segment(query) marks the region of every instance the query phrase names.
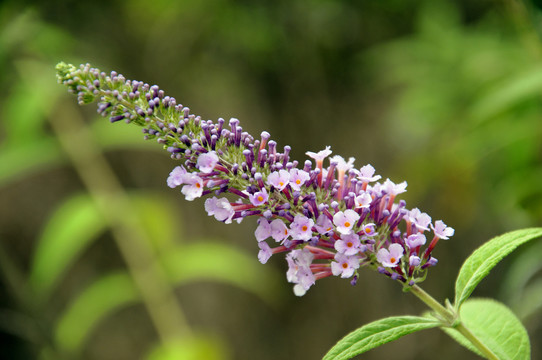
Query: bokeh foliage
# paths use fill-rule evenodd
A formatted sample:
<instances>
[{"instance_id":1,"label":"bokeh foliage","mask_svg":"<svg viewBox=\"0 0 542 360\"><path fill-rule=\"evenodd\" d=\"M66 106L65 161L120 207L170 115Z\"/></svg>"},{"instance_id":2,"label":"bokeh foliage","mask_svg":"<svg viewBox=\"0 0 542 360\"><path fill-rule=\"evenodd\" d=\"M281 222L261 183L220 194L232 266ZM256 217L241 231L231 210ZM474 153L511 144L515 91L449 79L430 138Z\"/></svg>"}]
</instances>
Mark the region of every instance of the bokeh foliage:
<instances>
[{"instance_id":1,"label":"bokeh foliage","mask_svg":"<svg viewBox=\"0 0 542 360\"><path fill-rule=\"evenodd\" d=\"M201 202L187 203L178 192L165 188L165 178L175 164L157 145L143 142L139 130L98 119L93 108L77 108L54 78L54 65L61 60L73 63L86 62L155 84L205 118L239 117L244 129L255 135L266 129L282 145L291 144L293 157L303 161L305 152L331 145L336 154L356 157L358 166L371 162L384 177L409 182L407 205L420 208L457 229L455 237L438 248L439 264L425 285L438 298L452 297L454 275L467 254L488 238L512 229L540 225L542 218L542 78L539 9L529 2L375 1L306 0L294 1L104 1L84 2L56 0L44 2L3 2L0 6L0 227L2 282L0 296L1 351L14 359L61 356L90 359L177 358L233 358L238 359L319 358L340 338L358 326L385 316L422 312L413 299L401 293L395 284L370 273L354 287L335 281L323 282L302 299L294 298L283 274L283 259L274 258L264 267L257 265L254 224L224 225L207 218ZM110 164L144 229L153 258L163 270L196 337L176 340L154 349L159 340L111 232L110 220L99 212L49 121L68 114L84 119L97 150ZM511 306L529 327L534 359L542 354L540 315L540 246L534 243L502 265L509 275L492 274L479 295L494 296ZM441 335L429 332L416 339L417 334L363 355L374 360L400 352L403 358L429 358L439 349L443 359L472 356Z\"/></svg>"}]
</instances>

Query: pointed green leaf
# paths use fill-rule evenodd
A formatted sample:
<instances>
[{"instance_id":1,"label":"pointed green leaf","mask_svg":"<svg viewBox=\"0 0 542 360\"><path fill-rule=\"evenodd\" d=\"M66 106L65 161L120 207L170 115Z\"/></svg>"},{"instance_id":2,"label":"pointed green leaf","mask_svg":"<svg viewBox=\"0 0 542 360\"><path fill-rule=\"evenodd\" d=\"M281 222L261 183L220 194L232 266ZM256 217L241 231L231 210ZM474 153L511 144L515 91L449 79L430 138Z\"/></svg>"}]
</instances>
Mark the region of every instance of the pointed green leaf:
<instances>
[{"instance_id":1,"label":"pointed green leaf","mask_svg":"<svg viewBox=\"0 0 542 360\"><path fill-rule=\"evenodd\" d=\"M456 281L455 298L455 306L457 310L464 301L468 298L479 283L488 274L491 269L507 255L520 245L526 242L542 236L542 228L529 228L510 232L494 238L480 247L465 261L460 270Z\"/></svg>"},{"instance_id":2,"label":"pointed green leaf","mask_svg":"<svg viewBox=\"0 0 542 360\"><path fill-rule=\"evenodd\" d=\"M468 299L462 306L460 312L460 318L464 325L487 347L502 360L526 360L530 359L530 344L528 335L526 330L517 317L503 304L490 299ZM450 328L444 328L442 329L462 345L468 348L479 355L481 355L479 351L462 335L457 330Z\"/></svg>"},{"instance_id":3,"label":"pointed green leaf","mask_svg":"<svg viewBox=\"0 0 542 360\"><path fill-rule=\"evenodd\" d=\"M176 250L164 255L162 262L170 279L173 283L180 284L192 281L211 280L225 282L239 287L257 295L269 302L277 302L281 293L278 279L282 277L275 273L268 267L262 266L253 255L247 254L229 245L216 242L201 241L193 244L184 245Z\"/></svg>"},{"instance_id":4,"label":"pointed green leaf","mask_svg":"<svg viewBox=\"0 0 542 360\"><path fill-rule=\"evenodd\" d=\"M434 319L412 316L399 316L381 319L363 326L347 335L342 339L324 356L323 360L343 360L350 359L357 355L414 332L437 327L441 324Z\"/></svg>"},{"instance_id":5,"label":"pointed green leaf","mask_svg":"<svg viewBox=\"0 0 542 360\"><path fill-rule=\"evenodd\" d=\"M101 278L84 290L69 306L66 311L60 318L57 324L55 332L55 340L60 349L73 352L81 348L85 341L100 322L113 312L121 307L126 306L138 300L139 296L131 278L126 272L119 272L110 274Z\"/></svg>"},{"instance_id":6,"label":"pointed green leaf","mask_svg":"<svg viewBox=\"0 0 542 360\"><path fill-rule=\"evenodd\" d=\"M104 219L92 200L88 195L82 194L70 198L57 209L49 220L38 241L31 267L29 282L38 297L43 298L47 296L59 279L61 275L105 228L106 224Z\"/></svg>"}]
</instances>

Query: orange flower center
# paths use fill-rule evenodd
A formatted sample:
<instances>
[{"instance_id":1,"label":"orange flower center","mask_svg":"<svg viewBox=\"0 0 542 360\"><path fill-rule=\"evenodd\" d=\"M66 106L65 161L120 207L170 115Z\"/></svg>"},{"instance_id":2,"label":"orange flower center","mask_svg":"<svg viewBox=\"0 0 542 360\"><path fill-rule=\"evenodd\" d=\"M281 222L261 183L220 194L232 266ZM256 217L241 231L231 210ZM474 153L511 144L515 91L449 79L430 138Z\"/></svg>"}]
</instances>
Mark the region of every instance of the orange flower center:
<instances>
[{"instance_id":1,"label":"orange flower center","mask_svg":"<svg viewBox=\"0 0 542 360\"><path fill-rule=\"evenodd\" d=\"M342 266L344 269L348 268L348 264L347 263L343 263Z\"/></svg>"},{"instance_id":2,"label":"orange flower center","mask_svg":"<svg viewBox=\"0 0 542 360\"><path fill-rule=\"evenodd\" d=\"M345 222L344 225L345 227L349 227L352 225L348 222Z\"/></svg>"},{"instance_id":3,"label":"orange flower center","mask_svg":"<svg viewBox=\"0 0 542 360\"><path fill-rule=\"evenodd\" d=\"M396 258L392 257L391 256L390 261L391 263L395 263L396 262Z\"/></svg>"},{"instance_id":4,"label":"orange flower center","mask_svg":"<svg viewBox=\"0 0 542 360\"><path fill-rule=\"evenodd\" d=\"M302 225L302 230L305 231L307 231L308 228L305 224L303 227Z\"/></svg>"}]
</instances>

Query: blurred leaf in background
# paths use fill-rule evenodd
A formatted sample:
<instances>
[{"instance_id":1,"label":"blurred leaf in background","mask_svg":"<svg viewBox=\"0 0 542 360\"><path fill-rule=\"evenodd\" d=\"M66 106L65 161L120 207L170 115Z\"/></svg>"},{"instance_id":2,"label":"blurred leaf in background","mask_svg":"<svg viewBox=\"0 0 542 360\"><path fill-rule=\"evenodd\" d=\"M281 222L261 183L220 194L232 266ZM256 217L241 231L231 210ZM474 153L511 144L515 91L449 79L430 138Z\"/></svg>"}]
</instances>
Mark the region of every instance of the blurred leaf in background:
<instances>
[{"instance_id":1,"label":"blurred leaf in background","mask_svg":"<svg viewBox=\"0 0 542 360\"><path fill-rule=\"evenodd\" d=\"M78 279L76 288L68 290L73 300L66 298L66 277L73 277L73 271L98 240L106 235L111 224L93 198L86 193L62 194L66 200L56 199L53 204L57 209L39 216L44 225L44 229L33 244L26 245L24 258L33 253L26 281L21 258L13 258L12 241L2 243L1 252L2 275L12 292L9 300L3 297L1 304L18 310L1 309L0 325L3 330L29 340L34 344L26 350L16 350L21 344L8 337L1 353L12 358L80 358L92 336L112 314L141 301L139 292L128 272L121 270L103 272L99 267ZM52 64L75 42L69 34L41 21L35 10L27 9L13 17L14 9L6 5L2 10L3 27L0 57L5 69L13 68L13 72L2 72L4 83L13 83L2 102L2 141L0 151L0 183L6 190L15 183L29 177L40 177L58 167L69 165L69 160L46 122L58 109L55 105L65 92L54 80ZM135 212L150 244L156 261L162 263L161 257L168 257L163 263L173 286L205 280L217 281L239 286L248 292L254 292L271 305L277 305L276 281L270 269L261 267L256 258L225 244L199 240L197 247L179 244L182 234L182 219L168 200L152 194L133 194L131 211ZM216 336L202 334L176 340L177 345L158 348L149 355L154 359L171 358L172 354L182 354L185 359L224 359L228 357L226 348ZM133 148L151 149L128 129L111 128L105 122L97 122L90 125L91 135L104 150ZM50 192L50 188L38 183L37 188L24 199L42 203L41 192ZM23 226L24 212L37 208L32 207L23 211L21 221L9 224L15 228ZM136 353L120 355L131 359ZM119 356L118 351L110 351L111 356ZM3 232L10 234L10 228L3 227Z\"/></svg>"},{"instance_id":2,"label":"blurred leaf in background","mask_svg":"<svg viewBox=\"0 0 542 360\"><path fill-rule=\"evenodd\" d=\"M540 121L542 85L541 52L529 53L521 41L521 36L495 12L490 12L482 21L466 26L462 24L459 9L451 2L428 2L419 10L416 35L374 48L366 59L383 70L376 73L387 87L399 88L395 107L390 110L387 121L391 135L401 140L395 145L401 151L394 161L405 169L411 168L419 195L429 198L437 193L444 206L453 206L463 217L457 221L470 222L469 226L498 226L503 231L514 227L529 226L542 218L540 179L542 175L540 165L542 125Z\"/></svg>"}]
</instances>

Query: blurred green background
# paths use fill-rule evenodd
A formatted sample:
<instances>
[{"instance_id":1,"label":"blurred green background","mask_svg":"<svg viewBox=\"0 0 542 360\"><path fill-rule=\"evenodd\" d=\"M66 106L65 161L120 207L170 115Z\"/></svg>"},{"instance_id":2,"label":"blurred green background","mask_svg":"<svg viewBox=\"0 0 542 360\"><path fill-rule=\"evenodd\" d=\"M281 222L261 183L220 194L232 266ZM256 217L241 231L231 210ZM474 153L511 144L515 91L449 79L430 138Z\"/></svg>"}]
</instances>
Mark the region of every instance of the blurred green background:
<instances>
[{"instance_id":1,"label":"blurred green background","mask_svg":"<svg viewBox=\"0 0 542 360\"><path fill-rule=\"evenodd\" d=\"M356 157L358 167L370 162L384 178L408 182L407 207L418 207L457 230L452 240L440 244L434 252L440 264L431 271L423 287L437 299L452 298L454 278L463 260L481 243L505 231L542 224L542 14L537 1L378 1L298 0L290 1L166 0L100 1L51 0L47 1L2 1L0 10L0 359L263 359L318 359L347 332L384 316L421 313L425 307L388 278L363 270L356 287L337 278L322 280L302 298L295 297L285 278L286 262L277 255L265 266L258 264L253 222L225 226L206 215L201 198L190 203L164 183L170 170L177 165L158 144L143 142L140 129L98 118L95 105L80 107L53 76L56 62L86 63L156 85L206 119L238 117L243 128L255 136L267 129L280 146L291 145L293 158L303 161L305 151L317 151L330 144L336 154ZM495 297L510 306L529 328L534 358L542 358L542 245L540 240L515 252L482 283L475 296ZM365 359L435 359L477 358L438 330L413 334L359 357Z\"/></svg>"}]
</instances>

